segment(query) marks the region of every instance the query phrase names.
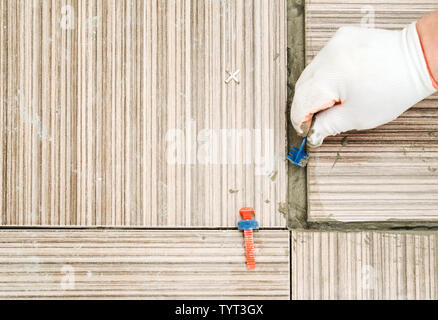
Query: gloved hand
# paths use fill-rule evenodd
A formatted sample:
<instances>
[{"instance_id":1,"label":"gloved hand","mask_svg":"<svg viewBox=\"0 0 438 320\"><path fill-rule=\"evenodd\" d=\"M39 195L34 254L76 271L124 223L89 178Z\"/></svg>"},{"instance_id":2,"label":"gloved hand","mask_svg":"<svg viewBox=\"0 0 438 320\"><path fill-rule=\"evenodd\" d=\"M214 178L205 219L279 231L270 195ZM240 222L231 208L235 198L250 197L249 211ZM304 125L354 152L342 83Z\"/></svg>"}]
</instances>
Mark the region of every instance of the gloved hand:
<instances>
[{"instance_id":1,"label":"gloved hand","mask_svg":"<svg viewBox=\"0 0 438 320\"><path fill-rule=\"evenodd\" d=\"M309 145L320 146L324 137L355 129L370 129L388 122L396 118L406 110L434 92L438 87L431 76L416 29L416 24L414 23L400 31L394 31L353 27L342 27L306 68L296 84L295 94L291 110L291 121L299 135L308 136Z\"/></svg>"}]
</instances>

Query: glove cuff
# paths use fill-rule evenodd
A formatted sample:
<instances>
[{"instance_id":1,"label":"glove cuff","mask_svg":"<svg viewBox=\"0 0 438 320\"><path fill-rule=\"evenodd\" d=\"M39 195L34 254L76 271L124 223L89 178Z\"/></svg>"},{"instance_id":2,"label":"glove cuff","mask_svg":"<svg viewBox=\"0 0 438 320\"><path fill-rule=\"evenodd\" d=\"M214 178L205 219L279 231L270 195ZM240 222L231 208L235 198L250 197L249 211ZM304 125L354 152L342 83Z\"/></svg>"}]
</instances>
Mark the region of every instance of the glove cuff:
<instances>
[{"instance_id":1,"label":"glove cuff","mask_svg":"<svg viewBox=\"0 0 438 320\"><path fill-rule=\"evenodd\" d=\"M438 82L434 78L427 60L423 46L416 27L417 21L408 26L405 30L406 30L406 34L408 41L408 47L411 52L414 51L418 54L412 54L413 59L417 60L415 63L419 68L421 75L420 75L422 79L427 79L426 87L433 92L438 90Z\"/></svg>"}]
</instances>

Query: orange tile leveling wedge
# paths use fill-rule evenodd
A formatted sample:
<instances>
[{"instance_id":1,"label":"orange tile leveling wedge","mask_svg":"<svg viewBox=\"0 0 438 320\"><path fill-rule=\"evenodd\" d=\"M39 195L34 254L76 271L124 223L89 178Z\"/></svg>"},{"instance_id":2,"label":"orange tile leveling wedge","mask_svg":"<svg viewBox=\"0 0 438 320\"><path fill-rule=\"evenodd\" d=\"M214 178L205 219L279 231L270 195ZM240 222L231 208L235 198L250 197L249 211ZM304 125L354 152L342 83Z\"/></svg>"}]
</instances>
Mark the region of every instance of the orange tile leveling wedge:
<instances>
[{"instance_id":1,"label":"orange tile leveling wedge","mask_svg":"<svg viewBox=\"0 0 438 320\"><path fill-rule=\"evenodd\" d=\"M244 234L244 238L246 250L246 258L247 270L251 270L255 269L255 258L254 247L253 230L258 228L259 226L258 222L252 218L255 216L255 212L253 208L249 207L243 207L239 212L242 217L242 220L238 222L238 229L243 230Z\"/></svg>"}]
</instances>

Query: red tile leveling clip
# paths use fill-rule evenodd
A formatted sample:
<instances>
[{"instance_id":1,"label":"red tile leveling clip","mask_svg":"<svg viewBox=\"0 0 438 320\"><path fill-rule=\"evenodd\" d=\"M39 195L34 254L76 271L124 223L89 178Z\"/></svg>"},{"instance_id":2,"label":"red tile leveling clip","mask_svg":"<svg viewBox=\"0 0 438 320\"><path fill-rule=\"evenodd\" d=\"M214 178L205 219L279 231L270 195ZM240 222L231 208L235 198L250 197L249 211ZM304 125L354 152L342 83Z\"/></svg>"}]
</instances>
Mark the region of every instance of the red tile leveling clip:
<instances>
[{"instance_id":1,"label":"red tile leveling clip","mask_svg":"<svg viewBox=\"0 0 438 320\"><path fill-rule=\"evenodd\" d=\"M253 208L249 207L241 208L239 212L243 220L238 222L238 229L244 231L244 238L246 250L246 256L247 270L251 270L255 269L255 256L254 249L253 230L259 227L259 225L257 221L252 218L255 216L255 212Z\"/></svg>"}]
</instances>

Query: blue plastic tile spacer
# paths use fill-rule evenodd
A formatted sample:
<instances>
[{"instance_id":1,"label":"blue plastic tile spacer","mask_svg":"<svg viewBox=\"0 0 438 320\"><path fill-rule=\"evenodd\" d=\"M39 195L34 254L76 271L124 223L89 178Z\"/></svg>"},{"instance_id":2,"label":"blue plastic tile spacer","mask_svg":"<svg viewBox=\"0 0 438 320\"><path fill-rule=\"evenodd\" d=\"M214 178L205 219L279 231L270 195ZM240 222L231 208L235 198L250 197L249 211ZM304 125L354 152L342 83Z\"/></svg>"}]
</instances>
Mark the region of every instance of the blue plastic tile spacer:
<instances>
[{"instance_id":1,"label":"blue plastic tile spacer","mask_svg":"<svg viewBox=\"0 0 438 320\"><path fill-rule=\"evenodd\" d=\"M254 220L242 220L238 222L238 229L241 230L251 230L255 229L259 227L259 225L258 221Z\"/></svg>"},{"instance_id":2,"label":"blue plastic tile spacer","mask_svg":"<svg viewBox=\"0 0 438 320\"><path fill-rule=\"evenodd\" d=\"M309 158L309 155L303 151L304 148L306 144L307 138L304 138L301 145L299 149L292 147L291 152L290 150L286 158L291 162L295 164L296 165L303 167L306 165Z\"/></svg>"}]
</instances>

